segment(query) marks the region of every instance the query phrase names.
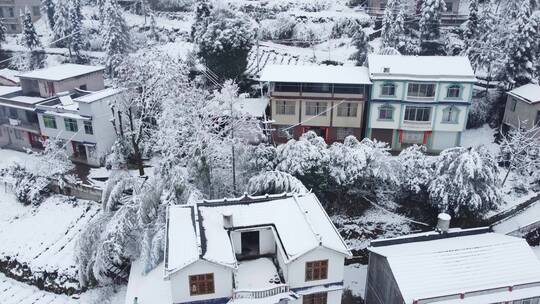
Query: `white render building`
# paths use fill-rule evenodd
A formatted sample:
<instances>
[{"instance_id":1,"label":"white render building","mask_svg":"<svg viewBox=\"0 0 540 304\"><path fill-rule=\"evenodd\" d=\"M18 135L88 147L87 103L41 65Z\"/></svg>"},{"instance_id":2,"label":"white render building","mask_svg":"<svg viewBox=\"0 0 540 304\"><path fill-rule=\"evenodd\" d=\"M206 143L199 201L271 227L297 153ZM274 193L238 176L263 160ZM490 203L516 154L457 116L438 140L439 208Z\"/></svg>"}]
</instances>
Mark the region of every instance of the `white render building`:
<instances>
[{"instance_id":1,"label":"white render building","mask_svg":"<svg viewBox=\"0 0 540 304\"><path fill-rule=\"evenodd\" d=\"M429 56L373 55L368 55L368 66L372 84L366 130L366 137L389 143L392 150L400 150L414 144L425 145L430 152L438 152L451 147L459 146L461 142L461 136L466 127L469 108L471 104L474 83L476 79L469 60L465 57Z\"/></svg>"},{"instance_id":2,"label":"white render building","mask_svg":"<svg viewBox=\"0 0 540 304\"><path fill-rule=\"evenodd\" d=\"M107 88L94 92L78 90L59 94L57 98L50 99L35 106L42 135L46 137L58 137L68 141L67 149L72 161L87 164L93 166L103 166L106 155L110 153L117 136L114 124L114 118L110 105L122 90Z\"/></svg>"},{"instance_id":3,"label":"white render building","mask_svg":"<svg viewBox=\"0 0 540 304\"><path fill-rule=\"evenodd\" d=\"M245 196L241 198L204 201L198 204L170 206L168 213L165 271L164 277L155 278L153 284L143 284L135 280L132 268L125 304L141 303L164 304L197 303L204 304L229 303L233 304L314 303L340 303L343 287L344 259L351 256L350 252L315 195L310 193L303 195L284 194L255 197ZM156 302L157 298L148 293L147 289L162 290L159 295L167 295ZM145 287L138 289L139 285L149 286L159 283L161 288Z\"/></svg>"}]
</instances>

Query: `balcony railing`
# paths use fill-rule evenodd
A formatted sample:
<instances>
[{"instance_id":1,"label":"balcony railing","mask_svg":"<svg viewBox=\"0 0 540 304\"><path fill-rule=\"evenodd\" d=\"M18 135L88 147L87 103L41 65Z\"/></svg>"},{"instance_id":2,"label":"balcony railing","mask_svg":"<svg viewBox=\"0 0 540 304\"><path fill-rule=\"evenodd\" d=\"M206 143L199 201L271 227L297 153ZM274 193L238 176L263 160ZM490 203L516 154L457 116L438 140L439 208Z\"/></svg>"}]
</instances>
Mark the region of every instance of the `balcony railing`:
<instances>
[{"instance_id":1,"label":"balcony railing","mask_svg":"<svg viewBox=\"0 0 540 304\"><path fill-rule=\"evenodd\" d=\"M258 299L275 296L276 295L289 292L289 286L285 284L280 284L273 287L267 289L251 290L233 290L233 299Z\"/></svg>"}]
</instances>

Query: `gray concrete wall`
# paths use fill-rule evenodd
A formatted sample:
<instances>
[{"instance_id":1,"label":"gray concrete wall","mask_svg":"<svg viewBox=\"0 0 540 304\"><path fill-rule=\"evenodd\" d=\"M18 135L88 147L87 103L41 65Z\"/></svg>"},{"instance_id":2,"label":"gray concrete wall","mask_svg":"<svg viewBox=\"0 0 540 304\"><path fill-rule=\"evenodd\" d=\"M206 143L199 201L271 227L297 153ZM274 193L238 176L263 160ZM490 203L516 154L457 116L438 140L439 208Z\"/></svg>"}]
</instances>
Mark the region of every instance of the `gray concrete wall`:
<instances>
[{"instance_id":1,"label":"gray concrete wall","mask_svg":"<svg viewBox=\"0 0 540 304\"><path fill-rule=\"evenodd\" d=\"M534 125L537 114L540 110L540 103L530 104L520 99L508 95L505 109L505 113L503 122L508 125L514 128L520 125L522 128L531 129ZM512 109L513 100L517 103L514 111Z\"/></svg>"},{"instance_id":2,"label":"gray concrete wall","mask_svg":"<svg viewBox=\"0 0 540 304\"><path fill-rule=\"evenodd\" d=\"M25 7L28 7L32 15L34 22L38 20L41 16L41 12L39 12L40 0L0 0L0 17L2 18L5 25L8 33L20 33L22 30L20 14L25 11Z\"/></svg>"},{"instance_id":3,"label":"gray concrete wall","mask_svg":"<svg viewBox=\"0 0 540 304\"><path fill-rule=\"evenodd\" d=\"M365 292L366 304L403 304L403 300L386 258L374 253L370 253L369 258L368 272L367 276Z\"/></svg>"}]
</instances>

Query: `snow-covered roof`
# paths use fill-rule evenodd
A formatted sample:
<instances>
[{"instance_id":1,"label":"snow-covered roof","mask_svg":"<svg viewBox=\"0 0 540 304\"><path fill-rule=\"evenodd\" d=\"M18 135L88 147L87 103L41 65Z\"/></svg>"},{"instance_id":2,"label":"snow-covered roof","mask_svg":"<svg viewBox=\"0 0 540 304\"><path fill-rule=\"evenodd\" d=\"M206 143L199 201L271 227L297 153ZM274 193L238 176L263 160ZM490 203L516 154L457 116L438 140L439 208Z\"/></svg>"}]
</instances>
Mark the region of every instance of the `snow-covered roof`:
<instances>
[{"instance_id":1,"label":"snow-covered roof","mask_svg":"<svg viewBox=\"0 0 540 304\"><path fill-rule=\"evenodd\" d=\"M198 241L195 224L195 211L193 206L188 207L176 205L169 208L168 222L167 227L167 253L165 263L165 268L167 273L172 273L185 267L198 260L200 255L199 250Z\"/></svg>"},{"instance_id":2,"label":"snow-covered roof","mask_svg":"<svg viewBox=\"0 0 540 304\"><path fill-rule=\"evenodd\" d=\"M234 111L238 111L253 117L263 117L268 106L269 99L265 98L245 98L239 97L233 104Z\"/></svg>"},{"instance_id":3,"label":"snow-covered roof","mask_svg":"<svg viewBox=\"0 0 540 304\"><path fill-rule=\"evenodd\" d=\"M267 65L262 72L260 80L267 82L287 82L310 83L354 84L371 84L367 67L345 66L330 66L322 65L318 66L298 65Z\"/></svg>"},{"instance_id":4,"label":"snow-covered roof","mask_svg":"<svg viewBox=\"0 0 540 304\"><path fill-rule=\"evenodd\" d=\"M21 87L15 86L0 86L0 97L6 95L16 92L21 91Z\"/></svg>"},{"instance_id":5,"label":"snow-covered roof","mask_svg":"<svg viewBox=\"0 0 540 304\"><path fill-rule=\"evenodd\" d=\"M170 281L163 280L163 264L159 265L149 272L144 275L144 266L142 260L138 259L132 263L125 298L125 304L133 304L136 297L139 304L172 304L171 284Z\"/></svg>"},{"instance_id":6,"label":"snow-covered roof","mask_svg":"<svg viewBox=\"0 0 540 304\"><path fill-rule=\"evenodd\" d=\"M15 76L17 75L21 72L18 71L5 68L4 69L0 69L0 77L1 77L11 82L15 85L18 85L20 81L19 82L19 77Z\"/></svg>"},{"instance_id":7,"label":"snow-covered roof","mask_svg":"<svg viewBox=\"0 0 540 304\"><path fill-rule=\"evenodd\" d=\"M90 103L104 99L115 95L123 91L122 89L112 88L107 88L102 90L89 93L89 94L76 98L75 101L85 103Z\"/></svg>"},{"instance_id":8,"label":"snow-covered roof","mask_svg":"<svg viewBox=\"0 0 540 304\"><path fill-rule=\"evenodd\" d=\"M519 98L524 100L529 103L533 104L538 103L540 102L540 85L530 83L519 87L509 92L508 93L508 94Z\"/></svg>"},{"instance_id":9,"label":"snow-covered roof","mask_svg":"<svg viewBox=\"0 0 540 304\"><path fill-rule=\"evenodd\" d=\"M228 232L224 226L223 215L231 215L233 219L233 230L237 227L262 226L272 227L273 231L284 254L285 263L289 263L314 249L321 247L332 250L347 256L351 255L347 247L318 200L314 194L299 195L285 194L254 197L246 196L234 199L204 201L193 206L175 206L169 208L166 273L170 274L196 261L199 257L210 262L233 268L237 267L237 261ZM200 244L200 255L198 250Z\"/></svg>"},{"instance_id":10,"label":"snow-covered roof","mask_svg":"<svg viewBox=\"0 0 540 304\"><path fill-rule=\"evenodd\" d=\"M368 60L369 72L372 80L398 79L403 80L421 80L444 81L477 82L474 73L468 57L463 56L413 56L391 55L379 55L373 54L368 56Z\"/></svg>"},{"instance_id":11,"label":"snow-covered roof","mask_svg":"<svg viewBox=\"0 0 540 304\"><path fill-rule=\"evenodd\" d=\"M18 75L18 77L23 78L39 79L53 81L59 81L84 75L104 70L104 66L96 66L73 64L63 64L55 66L46 68L33 71Z\"/></svg>"},{"instance_id":12,"label":"snow-covered roof","mask_svg":"<svg viewBox=\"0 0 540 304\"><path fill-rule=\"evenodd\" d=\"M540 282L540 262L524 239L478 230L460 230L456 235L452 236L455 231L450 232L448 237L437 237L436 232L413 235L414 241L407 242L407 237L392 240L387 244L377 245L377 241L373 242L369 250L386 258L406 304L417 300L452 295L466 294L464 298L477 296L466 293L497 288L503 288L529 283ZM502 290L499 297L495 296L498 302L504 299L506 293ZM440 299L441 303L465 303L463 302L444 302L450 298ZM475 300L469 303L493 303ZM380 242L389 242L384 240Z\"/></svg>"}]
</instances>

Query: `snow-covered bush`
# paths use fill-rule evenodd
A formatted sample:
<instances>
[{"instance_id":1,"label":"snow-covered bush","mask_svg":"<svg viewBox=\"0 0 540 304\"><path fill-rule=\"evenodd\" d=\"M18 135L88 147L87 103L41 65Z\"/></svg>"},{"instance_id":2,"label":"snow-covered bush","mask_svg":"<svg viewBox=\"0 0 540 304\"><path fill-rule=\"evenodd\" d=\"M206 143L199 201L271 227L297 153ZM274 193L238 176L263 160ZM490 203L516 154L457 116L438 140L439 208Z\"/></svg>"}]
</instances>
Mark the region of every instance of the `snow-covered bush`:
<instances>
[{"instance_id":1,"label":"snow-covered bush","mask_svg":"<svg viewBox=\"0 0 540 304\"><path fill-rule=\"evenodd\" d=\"M355 33L363 28L371 26L372 21L370 18L366 18L354 17L347 16L345 17L339 17L334 23L331 33L331 37L334 38L349 37L353 37Z\"/></svg>"},{"instance_id":2,"label":"snow-covered bush","mask_svg":"<svg viewBox=\"0 0 540 304\"><path fill-rule=\"evenodd\" d=\"M261 29L261 39L278 40L291 39L294 33L294 29L297 23L295 17L289 14L285 13L280 13L276 18L272 20L268 19L262 21L260 31Z\"/></svg>"},{"instance_id":3,"label":"snow-covered bush","mask_svg":"<svg viewBox=\"0 0 540 304\"><path fill-rule=\"evenodd\" d=\"M193 5L195 1L196 0L148 0L149 3L153 9L163 11L189 11Z\"/></svg>"},{"instance_id":4,"label":"snow-covered bush","mask_svg":"<svg viewBox=\"0 0 540 304\"><path fill-rule=\"evenodd\" d=\"M426 192L434 173L434 158L425 155L426 150L425 146L420 146L414 145L403 150L398 157L398 161L401 167L400 183L403 191L402 196L413 196L423 192Z\"/></svg>"},{"instance_id":5,"label":"snow-covered bush","mask_svg":"<svg viewBox=\"0 0 540 304\"><path fill-rule=\"evenodd\" d=\"M49 195L50 191L48 187L50 183L49 179L34 174L18 164L15 164L1 170L0 175L5 183L11 186L18 201L25 205L40 205L47 196Z\"/></svg>"},{"instance_id":6,"label":"snow-covered bush","mask_svg":"<svg viewBox=\"0 0 540 304\"><path fill-rule=\"evenodd\" d=\"M287 192L288 193L297 193L302 194L308 192L302 182L293 176L285 172L277 171L266 171L268 172L263 172L251 178L248 183L247 192L250 195L279 194Z\"/></svg>"},{"instance_id":7,"label":"snow-covered bush","mask_svg":"<svg viewBox=\"0 0 540 304\"><path fill-rule=\"evenodd\" d=\"M472 104L468 113L467 125L467 129L478 128L484 125L487 121L488 114L490 101L489 96L484 97L486 98L479 98L475 100Z\"/></svg>"},{"instance_id":8,"label":"snow-covered bush","mask_svg":"<svg viewBox=\"0 0 540 304\"><path fill-rule=\"evenodd\" d=\"M333 1L329 0L300 0L298 4L301 9L305 11L312 12L317 12L327 10L331 7Z\"/></svg>"},{"instance_id":9,"label":"snow-covered bush","mask_svg":"<svg viewBox=\"0 0 540 304\"><path fill-rule=\"evenodd\" d=\"M484 146L477 148L466 148L458 147L445 150L441 153L436 162L435 177L432 181L428 189L431 204L440 211L448 213L455 218L468 219L479 219L489 211L497 208L501 199L498 164Z\"/></svg>"},{"instance_id":10,"label":"snow-covered bush","mask_svg":"<svg viewBox=\"0 0 540 304\"><path fill-rule=\"evenodd\" d=\"M277 154L276 148L273 146L264 144L260 144L256 146L248 146L247 148L248 152L244 153L244 158L242 161L247 170L253 172L258 173L262 171L270 171L274 170L275 166L275 161Z\"/></svg>"},{"instance_id":11,"label":"snow-covered bush","mask_svg":"<svg viewBox=\"0 0 540 304\"><path fill-rule=\"evenodd\" d=\"M522 128L520 123L519 128L512 129L506 134L502 134L499 157L500 162L507 167L503 183L504 185L511 171L520 175L523 179L527 179L540 171L540 142L537 137L540 136L540 125L529 129Z\"/></svg>"}]
</instances>

